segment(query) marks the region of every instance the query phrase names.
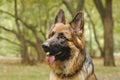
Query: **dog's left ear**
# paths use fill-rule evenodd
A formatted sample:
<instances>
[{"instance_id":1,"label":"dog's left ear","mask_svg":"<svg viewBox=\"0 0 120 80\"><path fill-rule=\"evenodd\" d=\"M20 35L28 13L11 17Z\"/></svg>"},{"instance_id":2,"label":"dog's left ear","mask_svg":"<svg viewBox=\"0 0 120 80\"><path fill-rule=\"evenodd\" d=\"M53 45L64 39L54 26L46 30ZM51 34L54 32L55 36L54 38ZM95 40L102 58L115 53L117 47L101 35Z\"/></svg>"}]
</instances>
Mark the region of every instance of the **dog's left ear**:
<instances>
[{"instance_id":1,"label":"dog's left ear","mask_svg":"<svg viewBox=\"0 0 120 80\"><path fill-rule=\"evenodd\" d=\"M72 38L73 36L73 42L76 46L76 47L80 49L84 49L84 40L82 39L85 39L81 37L83 37L84 29L84 17L83 12L78 12L70 23L70 24L72 28L71 30L73 35Z\"/></svg>"},{"instance_id":2,"label":"dog's left ear","mask_svg":"<svg viewBox=\"0 0 120 80\"><path fill-rule=\"evenodd\" d=\"M75 32L75 33L79 34L79 31L81 33L82 32L83 34L84 28L84 17L83 12L78 12L70 23L71 26Z\"/></svg>"},{"instance_id":3,"label":"dog's left ear","mask_svg":"<svg viewBox=\"0 0 120 80\"><path fill-rule=\"evenodd\" d=\"M60 9L57 14L55 18L55 22L53 23L61 23L65 24L66 20L65 22L65 15L63 10L61 9Z\"/></svg>"}]
</instances>

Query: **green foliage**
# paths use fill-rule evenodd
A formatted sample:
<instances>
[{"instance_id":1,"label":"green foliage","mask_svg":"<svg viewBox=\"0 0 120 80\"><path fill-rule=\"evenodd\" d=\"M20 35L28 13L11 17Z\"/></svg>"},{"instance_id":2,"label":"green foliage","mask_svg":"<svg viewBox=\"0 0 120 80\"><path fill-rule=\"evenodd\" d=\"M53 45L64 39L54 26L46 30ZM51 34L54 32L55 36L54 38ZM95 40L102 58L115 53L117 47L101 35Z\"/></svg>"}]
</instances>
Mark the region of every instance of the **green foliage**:
<instances>
[{"instance_id":1,"label":"green foliage","mask_svg":"<svg viewBox=\"0 0 120 80\"><path fill-rule=\"evenodd\" d=\"M31 42L36 42L35 36L32 31L38 32L37 33L42 41L46 40L45 39L45 35L42 34L41 31L45 33L43 34L46 34L48 30L52 26L54 22L54 18L58 9L62 8L65 12L66 17L68 22L72 19L71 16L71 15L64 4L63 5L61 0L47 0L49 1L43 0L18 0L18 4L17 2L18 8L18 15L22 20L28 24L30 29L26 28L20 21L20 28L23 32L24 35L26 39L33 41ZM90 14L92 19L95 24L98 40L100 41L101 46L103 46L104 45L103 40L103 26L101 22L100 17L97 10L96 10L95 6L91 0L89 0L85 2L85 7L88 11ZM113 0L113 9L114 27L114 34L115 48L115 52L119 53L120 51L120 36L119 38L120 31L120 27L119 29L120 23L120 14L119 16L120 10L119 11L120 5L119 6L120 1L118 0ZM0 55L5 55L3 56L9 55L14 56L19 55L20 51L20 47L17 45L7 42L0 38ZM88 51L89 49L90 41L90 33L91 35L92 37L92 49L96 51L97 55L99 52L97 45L94 39L94 36L91 23L85 13L85 33ZM0 25L5 27L11 30L17 30L14 17L12 17L9 15L5 13L0 11ZM0 0L0 10L9 12L10 13L14 15L14 0ZM1 29L0 30L0 37L3 37L8 39L16 43L20 43L19 42L16 37L16 36L8 32ZM75 5L72 7L77 7L77 0L71 0L73 5ZM91 33L90 32L90 28L91 29ZM104 0L103 1L104 3Z\"/></svg>"},{"instance_id":2,"label":"green foliage","mask_svg":"<svg viewBox=\"0 0 120 80\"><path fill-rule=\"evenodd\" d=\"M104 43L103 39L104 41L103 30L103 26L101 21L100 16L93 2L91 1L89 1L85 3L85 13L87 10L90 15L93 22L94 23L96 32L97 38L99 42L101 47L103 48L104 44L103 41ZM86 12L85 15L85 34L86 38L85 36L87 44L86 45L88 49L88 52L94 54L92 53L97 53L94 55L99 56L100 55L100 51L99 51L94 37L96 37L94 35L92 26L93 26L91 23L91 22L88 17ZM92 44L91 47L91 52L90 49L90 44ZM91 34L91 38L90 37L90 33ZM92 39L91 41L90 43L90 39L91 39ZM91 29L91 32L90 31Z\"/></svg>"},{"instance_id":3,"label":"green foliage","mask_svg":"<svg viewBox=\"0 0 120 80\"><path fill-rule=\"evenodd\" d=\"M118 10L120 7L120 5L117 3L120 3L120 1L118 0L113 0L113 4L114 2L113 6L113 10L114 24L114 37L115 45L115 49L116 53L120 53L120 14L119 16L120 10Z\"/></svg>"},{"instance_id":4,"label":"green foliage","mask_svg":"<svg viewBox=\"0 0 120 80\"><path fill-rule=\"evenodd\" d=\"M56 7L59 7L61 3L61 1L57 1L57 3L52 4L57 0L51 0L47 2L42 0L38 1L39 0L28 0L30 1L24 0L18 0L18 4L17 2L18 8L18 15L22 20L28 24L29 28L30 29L26 28L23 24L20 24L20 28L22 31L26 39L33 41L31 42L36 42L35 35L32 33L35 32L38 34L42 41L46 40L45 39L45 33L47 32L48 28L50 28L53 22L53 17L55 16L55 12L59 9ZM0 11L1 9L0 14L1 14L0 19L0 25L5 27L6 28L12 30L16 30L17 32L17 28L15 22L15 18L3 12L5 11L13 15L14 15L14 0L10 0L10 1L5 0L0 2L3 5L0 5ZM0 47L0 55L4 56L8 55L8 57L10 53L11 56L16 56L16 51L18 56L19 55L20 47L18 47L14 44L12 44L8 42L4 41L5 40L3 38L3 41L0 42L1 46ZM18 43L19 43L19 42L16 37L15 35L1 29L0 30L0 37L11 40L12 41ZM41 32L42 30L42 34ZM43 34L44 32L44 36ZM10 47L12 48L9 48ZM15 48L17 49L14 49Z\"/></svg>"},{"instance_id":5,"label":"green foliage","mask_svg":"<svg viewBox=\"0 0 120 80\"><path fill-rule=\"evenodd\" d=\"M100 15L99 15L97 10L94 4L91 0L88 0L87 2L86 0L85 7L88 11L90 14L93 21L95 25L95 27L97 34L96 32L97 36L97 37L99 41L101 46L103 47L104 43L103 39L104 41L103 30L104 28L100 19ZM115 53L119 53L120 51L120 36L119 38L120 34L119 36L120 32L120 26L119 28L120 24L120 20L119 16L120 18L119 12L120 14L120 10L118 10L120 7L119 2L120 4L120 1L118 0L113 0L112 7L113 11L112 9L113 13L114 25L114 45L115 43L114 48ZM89 34L89 28L87 27L91 27L91 24L89 20L88 22L88 19L85 15L85 19L87 23L86 24L86 31L87 29L86 38L89 46L90 37ZM97 50L97 53L99 53L97 48L96 45L97 47L95 40L94 41L94 37L93 35L92 37L93 40L92 41L93 46L92 44L93 50L95 50L93 49ZM103 4L104 7L105 4L105 0L102 0ZM93 32L92 30L92 36L93 34Z\"/></svg>"}]
</instances>

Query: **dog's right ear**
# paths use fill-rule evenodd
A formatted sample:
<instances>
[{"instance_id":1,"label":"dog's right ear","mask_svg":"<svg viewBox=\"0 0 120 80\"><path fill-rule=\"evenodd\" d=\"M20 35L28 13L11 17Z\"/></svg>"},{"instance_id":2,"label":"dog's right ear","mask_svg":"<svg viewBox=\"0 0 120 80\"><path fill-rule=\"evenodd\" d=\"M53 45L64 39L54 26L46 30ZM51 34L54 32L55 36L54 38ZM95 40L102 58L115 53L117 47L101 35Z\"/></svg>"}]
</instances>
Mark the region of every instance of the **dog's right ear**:
<instances>
[{"instance_id":1,"label":"dog's right ear","mask_svg":"<svg viewBox=\"0 0 120 80\"><path fill-rule=\"evenodd\" d=\"M60 9L57 14L55 18L55 20L54 24L57 23L61 23L65 24L66 23L65 19L65 15L63 10L61 9Z\"/></svg>"}]
</instances>

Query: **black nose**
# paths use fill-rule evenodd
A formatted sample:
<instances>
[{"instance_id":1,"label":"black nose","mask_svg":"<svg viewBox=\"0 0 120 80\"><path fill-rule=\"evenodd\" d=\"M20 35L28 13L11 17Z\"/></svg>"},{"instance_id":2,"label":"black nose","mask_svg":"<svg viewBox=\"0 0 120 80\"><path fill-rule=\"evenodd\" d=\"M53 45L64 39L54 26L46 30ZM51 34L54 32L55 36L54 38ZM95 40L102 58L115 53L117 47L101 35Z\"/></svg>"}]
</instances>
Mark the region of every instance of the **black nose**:
<instances>
[{"instance_id":1,"label":"black nose","mask_svg":"<svg viewBox=\"0 0 120 80\"><path fill-rule=\"evenodd\" d=\"M48 52L50 47L48 42L44 42L42 45L43 48L45 52Z\"/></svg>"}]
</instances>

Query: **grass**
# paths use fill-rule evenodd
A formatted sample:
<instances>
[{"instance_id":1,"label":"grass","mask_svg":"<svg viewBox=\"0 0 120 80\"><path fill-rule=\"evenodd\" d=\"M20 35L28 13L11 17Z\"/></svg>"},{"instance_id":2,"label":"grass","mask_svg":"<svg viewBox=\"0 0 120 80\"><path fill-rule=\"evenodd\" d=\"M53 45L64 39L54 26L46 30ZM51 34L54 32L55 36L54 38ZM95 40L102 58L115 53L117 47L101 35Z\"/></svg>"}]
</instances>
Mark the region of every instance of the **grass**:
<instances>
[{"instance_id":1,"label":"grass","mask_svg":"<svg viewBox=\"0 0 120 80\"><path fill-rule=\"evenodd\" d=\"M49 76L49 68L46 64L42 64L33 66L24 65L12 63L10 63L8 61L10 61L10 60L7 61L7 63L3 62L5 63L1 63L1 59L0 61L0 80L48 80ZM100 59L94 59L94 61L93 61L95 65L95 72L98 79L99 80L120 80L120 62L119 64L120 59L115 62L117 62L117 66L115 67L106 67L102 66L102 60Z\"/></svg>"},{"instance_id":2,"label":"grass","mask_svg":"<svg viewBox=\"0 0 120 80\"><path fill-rule=\"evenodd\" d=\"M120 80L120 61L119 63L120 59L120 58L117 58L115 59L116 65L115 67L106 67L102 65L103 63L103 59L93 59L93 61L95 65L94 64L95 68L95 72L98 79L99 80Z\"/></svg>"},{"instance_id":3,"label":"grass","mask_svg":"<svg viewBox=\"0 0 120 80\"><path fill-rule=\"evenodd\" d=\"M49 74L49 68L43 64L42 64L38 66L30 66L16 65L4 65L0 66L0 80L48 80L48 75L49 77L48 72Z\"/></svg>"},{"instance_id":4,"label":"grass","mask_svg":"<svg viewBox=\"0 0 120 80\"><path fill-rule=\"evenodd\" d=\"M114 67L109 67L99 66L95 66L95 72L98 79L99 80L120 80L120 66Z\"/></svg>"}]
</instances>

